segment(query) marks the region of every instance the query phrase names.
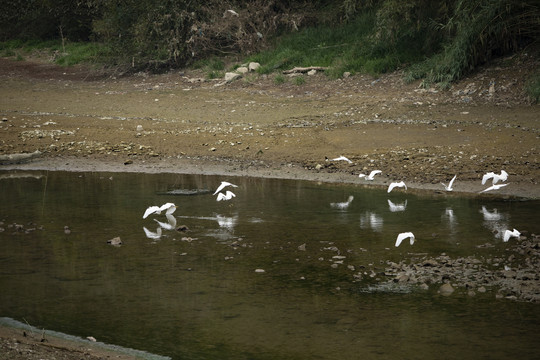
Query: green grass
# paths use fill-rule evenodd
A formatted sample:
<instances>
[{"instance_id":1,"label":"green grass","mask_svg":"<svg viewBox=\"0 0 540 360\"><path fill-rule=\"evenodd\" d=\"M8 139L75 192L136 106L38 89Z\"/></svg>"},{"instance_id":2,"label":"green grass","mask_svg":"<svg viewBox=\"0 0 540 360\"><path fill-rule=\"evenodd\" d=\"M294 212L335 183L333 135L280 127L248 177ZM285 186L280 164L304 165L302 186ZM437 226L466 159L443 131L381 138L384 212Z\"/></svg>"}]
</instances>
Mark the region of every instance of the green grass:
<instances>
[{"instance_id":1,"label":"green grass","mask_svg":"<svg viewBox=\"0 0 540 360\"><path fill-rule=\"evenodd\" d=\"M333 78L341 77L345 71L353 73L369 73L375 75L392 71L403 64L420 60L421 53L419 50L422 43L420 39L411 39L394 46L376 43L374 31L376 18L374 13L364 13L354 21L338 26L320 26L285 35L275 40L275 44L271 49L252 56L247 60L259 62L262 66L258 73L270 73L276 70L283 70L298 66L321 66L328 67L326 74Z\"/></svg>"},{"instance_id":2,"label":"green grass","mask_svg":"<svg viewBox=\"0 0 540 360\"><path fill-rule=\"evenodd\" d=\"M61 40L50 40L46 41L32 40L23 41L19 40L11 40L4 42L0 42L0 54L4 57L14 57L18 60L22 60L26 57L31 57L32 55L41 56L45 55L54 58L55 63L65 66L69 66L81 63L94 63L98 61L103 61L107 56L107 51L106 47L98 43L82 42L67 42L63 46Z\"/></svg>"},{"instance_id":3,"label":"green grass","mask_svg":"<svg viewBox=\"0 0 540 360\"><path fill-rule=\"evenodd\" d=\"M539 70L527 81L525 89L528 95L532 100L533 102L538 103L540 102L540 70Z\"/></svg>"}]
</instances>

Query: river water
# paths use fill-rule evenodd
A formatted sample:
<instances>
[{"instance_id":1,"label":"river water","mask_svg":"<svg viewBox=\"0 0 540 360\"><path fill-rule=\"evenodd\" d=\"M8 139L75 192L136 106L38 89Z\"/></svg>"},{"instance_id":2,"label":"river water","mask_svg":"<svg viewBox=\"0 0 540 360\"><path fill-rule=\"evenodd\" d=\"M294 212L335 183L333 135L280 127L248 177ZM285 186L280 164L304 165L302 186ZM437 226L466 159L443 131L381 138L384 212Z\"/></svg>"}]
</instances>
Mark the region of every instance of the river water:
<instances>
[{"instance_id":1,"label":"river water","mask_svg":"<svg viewBox=\"0 0 540 360\"><path fill-rule=\"evenodd\" d=\"M0 314L35 326L141 350L178 359L371 359L536 358L540 352L540 309L538 305L495 298L496 288L472 297L459 290L447 297L438 294L435 284L428 289L386 286L381 278L387 261L397 262L417 254L463 256L503 253L510 243L504 243L495 230L518 228L540 233L538 201L499 201L440 194L369 189L359 185L336 185L304 181L166 174L40 172L0 172L0 280ZM238 185L233 200L217 202L213 192L223 179ZM171 218L162 214L141 218L147 206L174 202L178 207ZM417 241L411 246L408 241L394 247L398 232L413 231ZM112 246L106 241L120 236L122 246ZM175 230L184 225L188 231Z\"/></svg>"}]
</instances>

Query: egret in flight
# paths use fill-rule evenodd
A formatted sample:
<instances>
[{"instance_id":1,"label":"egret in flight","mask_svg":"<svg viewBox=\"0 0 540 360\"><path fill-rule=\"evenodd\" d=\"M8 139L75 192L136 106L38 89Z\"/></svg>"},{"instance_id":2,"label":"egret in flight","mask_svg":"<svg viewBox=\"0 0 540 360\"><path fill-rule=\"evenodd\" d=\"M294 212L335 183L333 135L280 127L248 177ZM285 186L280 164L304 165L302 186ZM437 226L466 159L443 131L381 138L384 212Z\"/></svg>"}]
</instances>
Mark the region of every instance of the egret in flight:
<instances>
[{"instance_id":1,"label":"egret in flight","mask_svg":"<svg viewBox=\"0 0 540 360\"><path fill-rule=\"evenodd\" d=\"M483 185L488 181L486 180L492 179L492 184L494 185L498 183L496 182L502 181L506 181L508 177L508 173L506 171L502 170L500 174L496 174L492 172L489 172L484 175L482 179L482 185Z\"/></svg>"},{"instance_id":2,"label":"egret in flight","mask_svg":"<svg viewBox=\"0 0 540 360\"><path fill-rule=\"evenodd\" d=\"M398 247L404 239L410 238L410 244L413 245L415 240L415 237L413 233L411 232L405 232L399 234L396 240L395 247Z\"/></svg>"},{"instance_id":3,"label":"egret in flight","mask_svg":"<svg viewBox=\"0 0 540 360\"><path fill-rule=\"evenodd\" d=\"M448 185L448 186L443 183L441 183L444 187L446 191L453 191L453 184L457 176L456 174L451 180Z\"/></svg>"},{"instance_id":4,"label":"egret in flight","mask_svg":"<svg viewBox=\"0 0 540 360\"><path fill-rule=\"evenodd\" d=\"M398 182L394 182L389 185L387 192L389 193L396 187L405 187L406 190L407 188L406 184L402 181Z\"/></svg>"},{"instance_id":5,"label":"egret in flight","mask_svg":"<svg viewBox=\"0 0 540 360\"><path fill-rule=\"evenodd\" d=\"M374 180L374 176L382 172L381 170L372 170L369 175L361 174L363 173L359 174L360 179L361 178L366 178L364 179L370 181Z\"/></svg>"},{"instance_id":6,"label":"egret in flight","mask_svg":"<svg viewBox=\"0 0 540 360\"><path fill-rule=\"evenodd\" d=\"M503 240L504 242L508 242L510 238L510 237L514 237L519 238L519 237L521 234L518 230L514 229L512 230L514 231L506 230L504 233Z\"/></svg>"},{"instance_id":7,"label":"egret in flight","mask_svg":"<svg viewBox=\"0 0 540 360\"><path fill-rule=\"evenodd\" d=\"M167 203L159 207L157 206L151 206L147 208L143 216L143 219L154 213L159 215L162 211L166 211L166 214L169 215L175 212L177 207L174 203Z\"/></svg>"},{"instance_id":8,"label":"egret in flight","mask_svg":"<svg viewBox=\"0 0 540 360\"><path fill-rule=\"evenodd\" d=\"M220 185L216 190L213 195L215 195L217 194L227 186L238 187L238 186L228 182L224 181L222 181Z\"/></svg>"}]
</instances>

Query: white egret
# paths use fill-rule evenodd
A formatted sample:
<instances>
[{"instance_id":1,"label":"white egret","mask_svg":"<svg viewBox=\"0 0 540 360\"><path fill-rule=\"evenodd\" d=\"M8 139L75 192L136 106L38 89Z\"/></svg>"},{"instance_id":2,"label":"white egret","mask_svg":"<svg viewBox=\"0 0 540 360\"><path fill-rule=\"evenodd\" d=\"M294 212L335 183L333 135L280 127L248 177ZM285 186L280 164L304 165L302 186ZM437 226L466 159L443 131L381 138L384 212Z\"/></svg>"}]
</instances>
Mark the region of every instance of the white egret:
<instances>
[{"instance_id":1,"label":"white egret","mask_svg":"<svg viewBox=\"0 0 540 360\"><path fill-rule=\"evenodd\" d=\"M506 181L508 177L508 173L502 169L500 174L496 174L492 172L489 172L484 175L482 179L482 185L483 185L488 181L486 180L492 179L492 183L494 186L497 182L502 181Z\"/></svg>"},{"instance_id":2,"label":"white egret","mask_svg":"<svg viewBox=\"0 0 540 360\"><path fill-rule=\"evenodd\" d=\"M341 209L347 209L353 200L355 198L351 195L352 196L349 196L347 201L345 202L330 203L330 206L334 208Z\"/></svg>"},{"instance_id":3,"label":"white egret","mask_svg":"<svg viewBox=\"0 0 540 360\"><path fill-rule=\"evenodd\" d=\"M238 186L228 182L224 181L222 181L220 185L216 190L213 195L214 195L218 194L221 190L228 186L237 187L239 187Z\"/></svg>"},{"instance_id":4,"label":"white egret","mask_svg":"<svg viewBox=\"0 0 540 360\"><path fill-rule=\"evenodd\" d=\"M506 184L493 185L479 192L481 193L494 190L497 190L503 187L508 185L510 183L504 183Z\"/></svg>"},{"instance_id":5,"label":"white egret","mask_svg":"<svg viewBox=\"0 0 540 360\"><path fill-rule=\"evenodd\" d=\"M407 200L405 200L405 202L401 204L395 204L391 201L388 199L387 199L390 211L392 212L396 212L405 211L406 209L407 204Z\"/></svg>"},{"instance_id":6,"label":"white egret","mask_svg":"<svg viewBox=\"0 0 540 360\"><path fill-rule=\"evenodd\" d=\"M410 244L413 245L415 240L415 237L413 233L411 232L405 232L399 234L396 240L395 247L398 247L404 239L410 238Z\"/></svg>"},{"instance_id":7,"label":"white egret","mask_svg":"<svg viewBox=\"0 0 540 360\"><path fill-rule=\"evenodd\" d=\"M174 213L177 207L174 203L167 203L159 207L157 206L151 206L147 208L143 216L143 219L154 213L158 215L162 213L161 212L166 210L166 214L170 214Z\"/></svg>"},{"instance_id":8,"label":"white egret","mask_svg":"<svg viewBox=\"0 0 540 360\"><path fill-rule=\"evenodd\" d=\"M389 186L387 192L389 193L396 187L405 187L406 190L407 188L406 184L402 181L398 182L392 182Z\"/></svg>"},{"instance_id":9,"label":"white egret","mask_svg":"<svg viewBox=\"0 0 540 360\"><path fill-rule=\"evenodd\" d=\"M336 158L332 159L332 161L345 161L349 163L351 163L353 162L346 157L342 155Z\"/></svg>"},{"instance_id":10,"label":"white egret","mask_svg":"<svg viewBox=\"0 0 540 360\"><path fill-rule=\"evenodd\" d=\"M383 172L380 170L372 170L369 175L361 174L363 173L359 174L360 179L361 178L366 178L364 179L370 181L374 180L374 176Z\"/></svg>"},{"instance_id":11,"label":"white egret","mask_svg":"<svg viewBox=\"0 0 540 360\"><path fill-rule=\"evenodd\" d=\"M521 234L518 230L514 229L512 230L514 231L506 230L504 233L503 240L504 242L508 242L510 238L510 237L514 237L519 238L519 237Z\"/></svg>"},{"instance_id":12,"label":"white egret","mask_svg":"<svg viewBox=\"0 0 540 360\"><path fill-rule=\"evenodd\" d=\"M222 201L222 200L226 201L231 199L236 196L233 192L229 191L228 190L225 194L221 193L219 193L216 200L218 201Z\"/></svg>"},{"instance_id":13,"label":"white egret","mask_svg":"<svg viewBox=\"0 0 540 360\"><path fill-rule=\"evenodd\" d=\"M457 176L456 174L451 180L448 185L448 186L441 182L441 183L444 187L446 191L453 191L453 187L452 187L455 180Z\"/></svg>"}]
</instances>

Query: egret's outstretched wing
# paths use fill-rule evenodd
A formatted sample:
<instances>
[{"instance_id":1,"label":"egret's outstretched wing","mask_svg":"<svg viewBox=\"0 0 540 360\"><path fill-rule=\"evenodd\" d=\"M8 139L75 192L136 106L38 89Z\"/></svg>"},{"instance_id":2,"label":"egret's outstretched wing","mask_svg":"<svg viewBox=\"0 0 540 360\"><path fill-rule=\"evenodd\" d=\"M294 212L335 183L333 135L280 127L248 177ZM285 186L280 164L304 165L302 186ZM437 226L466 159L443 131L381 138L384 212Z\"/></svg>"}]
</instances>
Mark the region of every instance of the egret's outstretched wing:
<instances>
[{"instance_id":1,"label":"egret's outstretched wing","mask_svg":"<svg viewBox=\"0 0 540 360\"><path fill-rule=\"evenodd\" d=\"M508 173L506 171L502 170L500 175L496 174L494 174L493 180L493 184L495 184L500 181L506 181L508 177Z\"/></svg>"},{"instance_id":2,"label":"egret's outstretched wing","mask_svg":"<svg viewBox=\"0 0 540 360\"><path fill-rule=\"evenodd\" d=\"M177 207L174 203L166 203L159 208L160 212L162 211L166 211L166 214L173 214Z\"/></svg>"},{"instance_id":3,"label":"egret's outstretched wing","mask_svg":"<svg viewBox=\"0 0 540 360\"><path fill-rule=\"evenodd\" d=\"M220 185L216 190L213 195L214 195L218 194L221 190L228 186L237 187L239 187L238 186L228 182L224 181L222 181Z\"/></svg>"},{"instance_id":4,"label":"egret's outstretched wing","mask_svg":"<svg viewBox=\"0 0 540 360\"><path fill-rule=\"evenodd\" d=\"M452 190L454 181L456 180L457 176L458 175L454 175L454 177L453 177L448 185L448 187L451 191Z\"/></svg>"},{"instance_id":5,"label":"egret's outstretched wing","mask_svg":"<svg viewBox=\"0 0 540 360\"><path fill-rule=\"evenodd\" d=\"M372 171L371 171L368 177L369 180L373 180L375 175L380 174L378 173L382 173L382 171L380 170L374 170Z\"/></svg>"},{"instance_id":6,"label":"egret's outstretched wing","mask_svg":"<svg viewBox=\"0 0 540 360\"><path fill-rule=\"evenodd\" d=\"M398 234L398 236L396 240L395 247L398 247L404 239L410 238L410 243L411 245L414 243L415 237L413 233L411 232L406 232Z\"/></svg>"},{"instance_id":7,"label":"egret's outstretched wing","mask_svg":"<svg viewBox=\"0 0 540 360\"><path fill-rule=\"evenodd\" d=\"M334 161L348 161L346 162L351 163L353 162L346 157L344 156L340 156L331 160Z\"/></svg>"},{"instance_id":8,"label":"egret's outstretched wing","mask_svg":"<svg viewBox=\"0 0 540 360\"><path fill-rule=\"evenodd\" d=\"M493 185L489 187L484 190L483 190L479 193L495 190L497 190L503 187L508 185L510 183L506 183L506 184Z\"/></svg>"},{"instance_id":9,"label":"egret's outstretched wing","mask_svg":"<svg viewBox=\"0 0 540 360\"><path fill-rule=\"evenodd\" d=\"M389 193L396 187L405 187L405 189L407 189L406 184L402 181L400 182L394 182L389 185L388 190L387 192Z\"/></svg>"},{"instance_id":10,"label":"egret's outstretched wing","mask_svg":"<svg viewBox=\"0 0 540 360\"><path fill-rule=\"evenodd\" d=\"M489 172L485 174L482 179L482 185L484 185L487 181L488 180L495 177L496 175L496 174L492 172Z\"/></svg>"},{"instance_id":11,"label":"egret's outstretched wing","mask_svg":"<svg viewBox=\"0 0 540 360\"><path fill-rule=\"evenodd\" d=\"M160 211L160 207L156 206L151 206L147 208L143 216L143 220L144 219L150 215L150 214L155 213L160 214L161 210Z\"/></svg>"}]
</instances>

